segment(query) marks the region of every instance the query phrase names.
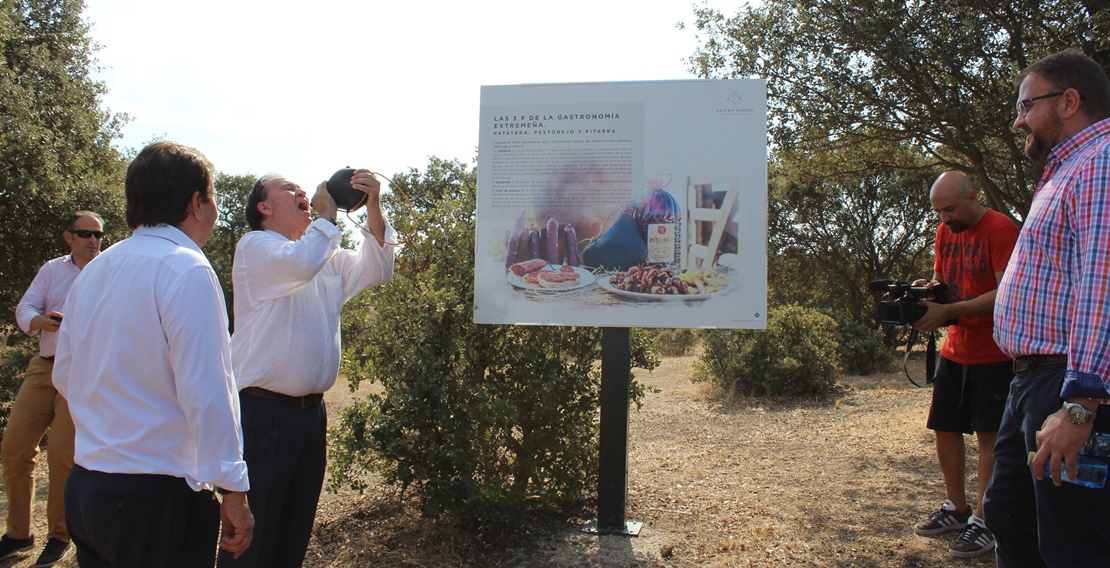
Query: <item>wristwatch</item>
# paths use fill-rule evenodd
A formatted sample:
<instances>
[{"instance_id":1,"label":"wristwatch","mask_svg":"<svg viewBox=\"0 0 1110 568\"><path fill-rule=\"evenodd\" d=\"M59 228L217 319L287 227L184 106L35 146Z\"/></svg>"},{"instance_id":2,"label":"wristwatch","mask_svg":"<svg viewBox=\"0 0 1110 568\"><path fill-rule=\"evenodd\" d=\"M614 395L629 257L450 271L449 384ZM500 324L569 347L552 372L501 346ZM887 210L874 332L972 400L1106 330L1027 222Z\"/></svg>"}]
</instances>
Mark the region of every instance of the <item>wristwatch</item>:
<instances>
[{"instance_id":1,"label":"wristwatch","mask_svg":"<svg viewBox=\"0 0 1110 568\"><path fill-rule=\"evenodd\" d=\"M1062 407L1068 419L1071 423L1078 425L1091 423L1095 421L1096 413L1086 409L1083 405L1072 402L1065 402Z\"/></svg>"}]
</instances>

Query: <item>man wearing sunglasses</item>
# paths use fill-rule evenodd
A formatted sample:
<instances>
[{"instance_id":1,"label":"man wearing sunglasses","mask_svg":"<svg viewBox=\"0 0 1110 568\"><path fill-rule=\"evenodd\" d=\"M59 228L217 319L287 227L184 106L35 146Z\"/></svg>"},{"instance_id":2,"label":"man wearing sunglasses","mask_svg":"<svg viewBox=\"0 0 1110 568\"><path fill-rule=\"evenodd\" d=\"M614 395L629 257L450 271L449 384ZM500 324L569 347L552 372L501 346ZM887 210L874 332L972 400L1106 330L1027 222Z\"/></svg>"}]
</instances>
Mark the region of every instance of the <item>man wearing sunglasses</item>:
<instances>
[{"instance_id":1,"label":"man wearing sunglasses","mask_svg":"<svg viewBox=\"0 0 1110 568\"><path fill-rule=\"evenodd\" d=\"M31 528L35 459L39 452L39 445L49 427L48 458L49 475L47 543L34 566L52 566L70 552L70 537L66 527L64 505L64 487L73 463L74 447L74 429L66 401L55 388L52 379L55 350L64 301L75 278L88 263L99 255L103 234L103 222L99 215L90 211L76 211L67 220L62 235L70 250L69 254L51 260L42 266L16 308L17 323L28 335L40 334L39 355L31 360L13 405L0 447L8 505L5 534L0 538L0 560L34 547L35 541Z\"/></svg>"},{"instance_id":2,"label":"man wearing sunglasses","mask_svg":"<svg viewBox=\"0 0 1110 568\"><path fill-rule=\"evenodd\" d=\"M1055 566L1107 566L1110 545L1110 487L1095 489L1061 481L1060 469L1066 465L1068 479L1076 479L1076 457L1094 430L1104 431L1110 421L1110 390L1110 133L1110 79L1101 65L1074 49L1044 57L1019 73L1016 128L1025 134L1026 155L1046 166L995 299L994 336L1002 351L1014 358L1014 377L995 447L996 466L984 502L987 524L997 537L996 557L999 568ZM1042 472L1047 464L1052 478Z\"/></svg>"}]
</instances>

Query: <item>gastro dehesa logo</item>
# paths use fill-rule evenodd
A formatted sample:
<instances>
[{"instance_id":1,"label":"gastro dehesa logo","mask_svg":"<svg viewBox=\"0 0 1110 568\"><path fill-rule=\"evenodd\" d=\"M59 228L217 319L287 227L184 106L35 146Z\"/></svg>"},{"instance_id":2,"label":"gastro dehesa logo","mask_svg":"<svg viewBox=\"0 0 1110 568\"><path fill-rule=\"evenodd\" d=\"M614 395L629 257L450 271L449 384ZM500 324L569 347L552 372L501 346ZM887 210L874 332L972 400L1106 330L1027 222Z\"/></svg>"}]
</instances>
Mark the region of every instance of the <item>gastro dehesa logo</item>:
<instances>
[{"instance_id":1,"label":"gastro dehesa logo","mask_svg":"<svg viewBox=\"0 0 1110 568\"><path fill-rule=\"evenodd\" d=\"M715 110L717 114L728 115L747 115L754 112L753 108L744 106L744 97L736 90L730 92L726 99L726 106Z\"/></svg>"}]
</instances>

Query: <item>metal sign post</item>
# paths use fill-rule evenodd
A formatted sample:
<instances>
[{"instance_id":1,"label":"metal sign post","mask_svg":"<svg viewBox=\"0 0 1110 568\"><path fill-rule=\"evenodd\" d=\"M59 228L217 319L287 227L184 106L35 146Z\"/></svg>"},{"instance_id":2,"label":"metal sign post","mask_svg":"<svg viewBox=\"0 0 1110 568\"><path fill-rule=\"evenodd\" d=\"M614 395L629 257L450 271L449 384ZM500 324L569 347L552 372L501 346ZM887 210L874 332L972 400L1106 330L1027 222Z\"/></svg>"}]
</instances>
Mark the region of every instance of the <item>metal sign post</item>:
<instances>
[{"instance_id":1,"label":"metal sign post","mask_svg":"<svg viewBox=\"0 0 1110 568\"><path fill-rule=\"evenodd\" d=\"M600 399L600 428L598 498L598 519L582 530L593 533L638 536L643 522L626 521L625 514L627 487L627 447L629 424L631 349L630 328L603 328L602 345L602 365Z\"/></svg>"}]
</instances>

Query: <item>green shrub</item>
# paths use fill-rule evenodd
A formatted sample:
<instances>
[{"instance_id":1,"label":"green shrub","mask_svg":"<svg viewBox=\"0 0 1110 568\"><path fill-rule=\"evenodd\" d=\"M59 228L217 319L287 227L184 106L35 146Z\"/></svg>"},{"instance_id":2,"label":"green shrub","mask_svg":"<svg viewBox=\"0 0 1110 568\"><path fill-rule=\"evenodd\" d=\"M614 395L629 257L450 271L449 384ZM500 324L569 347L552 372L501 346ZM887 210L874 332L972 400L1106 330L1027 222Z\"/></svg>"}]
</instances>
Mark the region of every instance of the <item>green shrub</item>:
<instances>
[{"instance_id":1,"label":"green shrub","mask_svg":"<svg viewBox=\"0 0 1110 568\"><path fill-rule=\"evenodd\" d=\"M691 329L657 329L647 332L652 338L654 350L661 355L670 356L681 356L690 354L699 341L697 330Z\"/></svg>"},{"instance_id":2,"label":"green shrub","mask_svg":"<svg viewBox=\"0 0 1110 568\"><path fill-rule=\"evenodd\" d=\"M10 410L20 387L30 360L38 353L38 340L28 336L19 331L15 331L7 340L6 345L0 345L0 429L6 428Z\"/></svg>"},{"instance_id":3,"label":"green shrub","mask_svg":"<svg viewBox=\"0 0 1110 568\"><path fill-rule=\"evenodd\" d=\"M831 392L840 374L838 359L835 321L823 313L796 305L770 308L768 316L768 327L764 330L709 330L703 336L704 352L696 365L695 379L716 384L729 393L746 396L773 395L823 395Z\"/></svg>"},{"instance_id":4,"label":"green shrub","mask_svg":"<svg viewBox=\"0 0 1110 568\"><path fill-rule=\"evenodd\" d=\"M869 327L851 320L842 320L838 325L839 353L843 369L846 374L866 375L889 370L895 361L896 355L894 350L884 342L884 336L881 330Z\"/></svg>"}]
</instances>

